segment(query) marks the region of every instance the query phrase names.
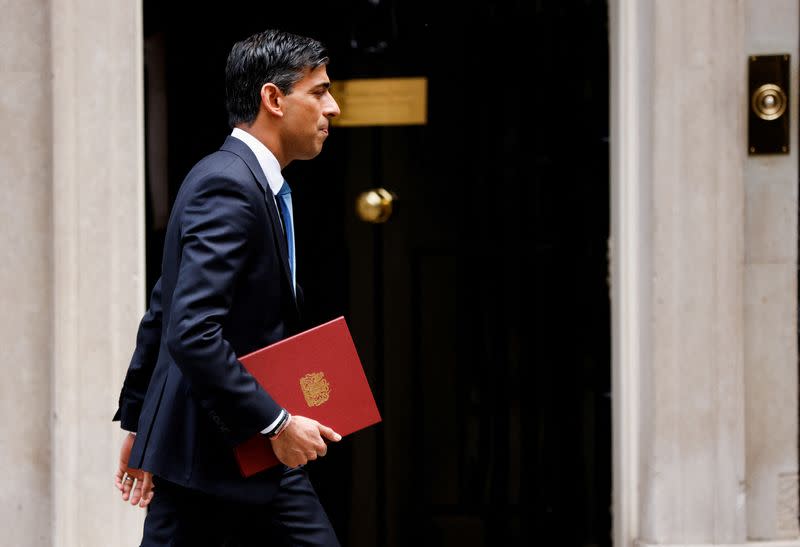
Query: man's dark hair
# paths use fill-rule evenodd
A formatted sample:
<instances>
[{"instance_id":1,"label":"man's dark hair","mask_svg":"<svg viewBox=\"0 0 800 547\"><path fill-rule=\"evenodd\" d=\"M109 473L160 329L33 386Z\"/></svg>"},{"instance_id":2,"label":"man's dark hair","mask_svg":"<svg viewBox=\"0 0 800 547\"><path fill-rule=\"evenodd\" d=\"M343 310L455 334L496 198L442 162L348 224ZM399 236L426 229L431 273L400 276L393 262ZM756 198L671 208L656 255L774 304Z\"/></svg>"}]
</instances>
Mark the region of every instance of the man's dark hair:
<instances>
[{"instance_id":1,"label":"man's dark hair","mask_svg":"<svg viewBox=\"0 0 800 547\"><path fill-rule=\"evenodd\" d=\"M241 123L252 124L258 114L261 100L260 91L264 84L273 83L285 94L291 93L294 84L302 78L304 69L314 69L329 62L325 47L321 43L314 39L277 30L266 30L234 44L228 56L226 67L226 103L230 127Z\"/></svg>"}]
</instances>

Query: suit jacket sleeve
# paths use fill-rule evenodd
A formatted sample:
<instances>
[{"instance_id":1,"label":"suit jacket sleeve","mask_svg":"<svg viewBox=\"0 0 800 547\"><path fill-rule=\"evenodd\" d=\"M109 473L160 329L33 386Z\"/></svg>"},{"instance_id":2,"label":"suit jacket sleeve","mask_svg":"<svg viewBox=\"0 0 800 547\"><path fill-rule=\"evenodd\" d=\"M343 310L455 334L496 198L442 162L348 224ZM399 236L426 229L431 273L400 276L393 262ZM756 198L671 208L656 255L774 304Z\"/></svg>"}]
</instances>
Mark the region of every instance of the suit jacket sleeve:
<instances>
[{"instance_id":1,"label":"suit jacket sleeve","mask_svg":"<svg viewBox=\"0 0 800 547\"><path fill-rule=\"evenodd\" d=\"M166 328L166 343L172 358L190 384L192 396L206 411L211 419L233 444L241 442L262 430L275 420L282 409L244 368L225 336L224 327L234 296L238 276L244 271L248 260L250 239L256 231L265 229L256 221L254 201L263 197L255 187L251 189L240 182L218 176L200 181L182 212L180 226L181 248L180 265ZM238 299L248 295L237 294Z\"/></svg>"},{"instance_id":2,"label":"suit jacket sleeve","mask_svg":"<svg viewBox=\"0 0 800 547\"><path fill-rule=\"evenodd\" d=\"M140 323L136 340L136 345L119 398L119 406L113 420L121 422L121 427L128 431L136 432L138 427L138 421L145 395L158 358L162 329L161 279L159 278L151 293L150 304Z\"/></svg>"}]
</instances>

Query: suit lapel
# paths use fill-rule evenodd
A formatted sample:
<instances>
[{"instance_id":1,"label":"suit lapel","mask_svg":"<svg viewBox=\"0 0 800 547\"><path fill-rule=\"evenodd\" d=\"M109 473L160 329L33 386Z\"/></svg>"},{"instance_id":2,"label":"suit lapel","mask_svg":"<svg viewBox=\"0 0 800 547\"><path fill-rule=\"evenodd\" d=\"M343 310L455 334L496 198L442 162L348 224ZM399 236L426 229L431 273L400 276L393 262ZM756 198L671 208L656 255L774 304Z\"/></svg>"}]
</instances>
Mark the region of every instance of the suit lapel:
<instances>
[{"instance_id":1,"label":"suit lapel","mask_svg":"<svg viewBox=\"0 0 800 547\"><path fill-rule=\"evenodd\" d=\"M235 154L241 158L251 171L263 192L266 207L272 226L275 243L280 255L280 260L289 291L296 307L297 303L294 293L291 289L292 283L291 271L289 266L287 245L272 191L257 159L252 151L245 143L233 136L228 136L221 149Z\"/></svg>"}]
</instances>

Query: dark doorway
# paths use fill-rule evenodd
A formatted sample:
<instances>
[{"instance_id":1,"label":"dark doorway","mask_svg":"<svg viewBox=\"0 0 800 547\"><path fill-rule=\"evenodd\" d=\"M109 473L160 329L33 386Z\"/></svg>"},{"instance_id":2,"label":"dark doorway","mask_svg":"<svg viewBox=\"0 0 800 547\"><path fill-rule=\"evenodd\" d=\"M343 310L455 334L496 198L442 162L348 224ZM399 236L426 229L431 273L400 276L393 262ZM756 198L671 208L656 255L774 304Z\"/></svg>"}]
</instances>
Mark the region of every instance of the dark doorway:
<instances>
[{"instance_id":1,"label":"dark doorway","mask_svg":"<svg viewBox=\"0 0 800 547\"><path fill-rule=\"evenodd\" d=\"M298 278L306 293L308 325L345 315L384 415L383 423L346 439L309 470L343 543L348 546L520 546L524 545L609 546L611 541L610 311L607 280L607 240L609 231L607 6L604 0L479 1L469 7L462 3L433 4L416 0L287 3L283 5L230 0L213 8L178 11L168 3L144 0L148 107L163 99L163 113L147 122L149 143L162 139L169 158L156 159L151 145L148 175L148 283L155 283L161 252L156 197L170 201L192 163L220 146L227 132L223 85L225 56L234 41L274 26L320 38L330 49L332 79L417 76L428 80L428 122L425 126L334 128L322 154L314 161L291 164L285 172L293 187L297 226ZM398 194L398 209L386 225L366 225L355 216L354 199L361 191L382 186Z\"/></svg>"}]
</instances>

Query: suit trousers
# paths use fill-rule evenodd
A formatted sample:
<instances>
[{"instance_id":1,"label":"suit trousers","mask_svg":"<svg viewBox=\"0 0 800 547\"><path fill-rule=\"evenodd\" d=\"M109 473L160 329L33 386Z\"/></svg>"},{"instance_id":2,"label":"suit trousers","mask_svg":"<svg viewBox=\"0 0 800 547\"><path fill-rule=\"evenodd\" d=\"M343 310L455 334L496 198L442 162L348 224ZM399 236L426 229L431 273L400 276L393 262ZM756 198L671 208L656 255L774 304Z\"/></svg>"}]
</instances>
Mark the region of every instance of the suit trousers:
<instances>
[{"instance_id":1,"label":"suit trousers","mask_svg":"<svg viewBox=\"0 0 800 547\"><path fill-rule=\"evenodd\" d=\"M141 547L266 547L313 546L338 547L339 543L327 516L311 484L306 471L301 467L286 469L280 480L280 485L274 498L267 504L241 503L220 498L204 492L187 488L156 477L154 481L154 496L148 510Z\"/></svg>"}]
</instances>

